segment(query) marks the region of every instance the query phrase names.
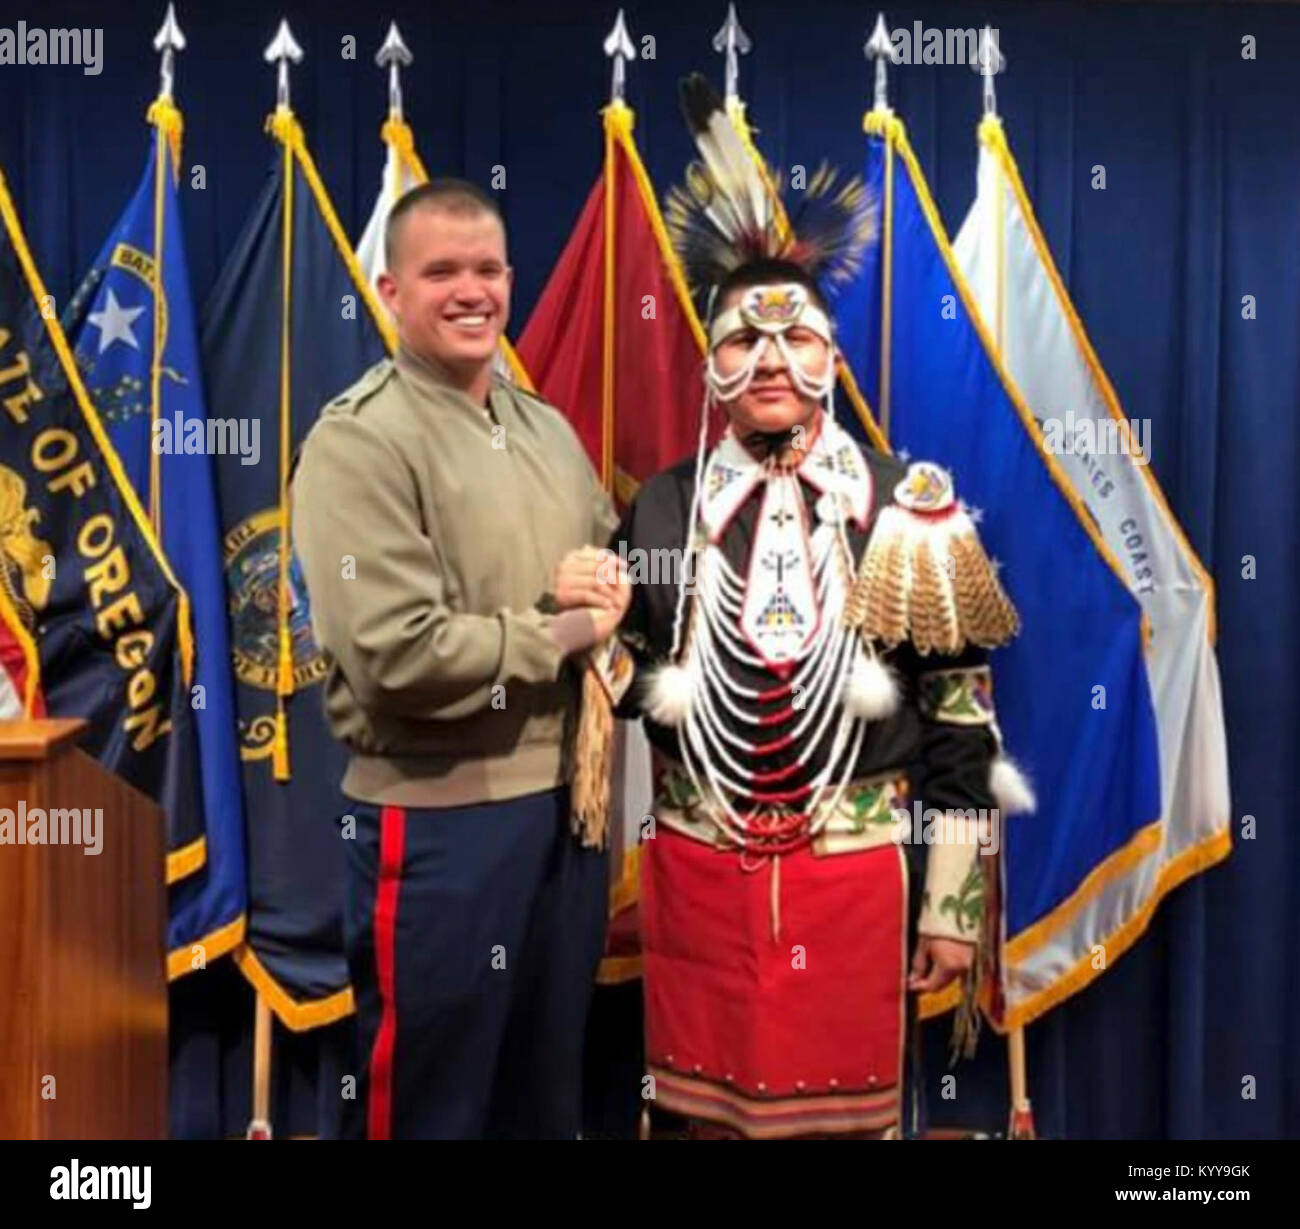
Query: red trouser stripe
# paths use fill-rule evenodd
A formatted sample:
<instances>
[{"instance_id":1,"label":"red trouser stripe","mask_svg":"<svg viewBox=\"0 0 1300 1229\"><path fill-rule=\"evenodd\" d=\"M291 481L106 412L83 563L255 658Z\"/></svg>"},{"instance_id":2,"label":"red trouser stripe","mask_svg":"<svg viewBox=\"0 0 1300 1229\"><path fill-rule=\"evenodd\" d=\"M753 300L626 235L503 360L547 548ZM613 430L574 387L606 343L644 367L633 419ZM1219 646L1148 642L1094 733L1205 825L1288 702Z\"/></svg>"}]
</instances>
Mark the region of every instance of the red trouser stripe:
<instances>
[{"instance_id":1,"label":"red trouser stripe","mask_svg":"<svg viewBox=\"0 0 1300 1229\"><path fill-rule=\"evenodd\" d=\"M367 1137L373 1140L391 1138L392 1114L393 1060L397 1027L397 1012L395 976L396 921L403 862L406 811L398 807L385 807L381 809L379 866L373 925L377 976L382 1006L381 1020L370 1057Z\"/></svg>"}]
</instances>

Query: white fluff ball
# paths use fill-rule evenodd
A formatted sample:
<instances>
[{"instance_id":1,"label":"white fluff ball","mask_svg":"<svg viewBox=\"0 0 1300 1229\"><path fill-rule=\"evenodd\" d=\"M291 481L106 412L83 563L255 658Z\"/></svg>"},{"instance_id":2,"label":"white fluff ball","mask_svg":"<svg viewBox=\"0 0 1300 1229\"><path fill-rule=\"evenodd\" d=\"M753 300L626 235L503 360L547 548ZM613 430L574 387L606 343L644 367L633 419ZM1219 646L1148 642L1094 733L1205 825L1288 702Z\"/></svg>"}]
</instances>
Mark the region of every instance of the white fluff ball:
<instances>
[{"instance_id":1,"label":"white fluff ball","mask_svg":"<svg viewBox=\"0 0 1300 1229\"><path fill-rule=\"evenodd\" d=\"M646 709L651 720L663 726L676 727L684 722L691 708L693 690L691 677L685 666L670 664L659 668L654 672L649 685Z\"/></svg>"},{"instance_id":2,"label":"white fluff ball","mask_svg":"<svg viewBox=\"0 0 1300 1229\"><path fill-rule=\"evenodd\" d=\"M845 688L845 705L850 714L855 717L870 720L879 720L897 711L899 700L898 690L890 671L877 657L868 655L859 658L851 672Z\"/></svg>"},{"instance_id":3,"label":"white fluff ball","mask_svg":"<svg viewBox=\"0 0 1300 1229\"><path fill-rule=\"evenodd\" d=\"M1007 815L1034 812L1037 806L1036 797L1030 783L1014 762L1004 755L999 755L993 761L990 770L990 788L1002 812Z\"/></svg>"}]
</instances>

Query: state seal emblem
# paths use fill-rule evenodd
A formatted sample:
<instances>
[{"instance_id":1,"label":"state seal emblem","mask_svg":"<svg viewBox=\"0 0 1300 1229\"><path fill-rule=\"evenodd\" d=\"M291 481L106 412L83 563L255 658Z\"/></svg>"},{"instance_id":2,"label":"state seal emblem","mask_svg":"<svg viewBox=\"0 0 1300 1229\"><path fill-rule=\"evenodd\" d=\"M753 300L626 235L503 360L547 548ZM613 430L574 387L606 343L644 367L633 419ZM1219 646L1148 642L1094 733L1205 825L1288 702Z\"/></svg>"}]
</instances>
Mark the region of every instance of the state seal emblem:
<instances>
[{"instance_id":1,"label":"state seal emblem","mask_svg":"<svg viewBox=\"0 0 1300 1229\"><path fill-rule=\"evenodd\" d=\"M232 652L236 677L246 685L272 692L276 689L278 657L277 599L280 535L279 510L267 507L240 522L224 538L224 558L230 607ZM327 666L311 632L309 599L298 560L291 556L288 580L288 617L292 648L294 688L299 691L323 681Z\"/></svg>"},{"instance_id":2,"label":"state seal emblem","mask_svg":"<svg viewBox=\"0 0 1300 1229\"><path fill-rule=\"evenodd\" d=\"M27 507L26 484L22 477L11 469L0 465L0 583L23 625L29 632L34 629L36 612L44 608L49 599L51 583L44 570L45 560L53 557L53 547L35 534L34 527L41 515L36 509Z\"/></svg>"}]
</instances>

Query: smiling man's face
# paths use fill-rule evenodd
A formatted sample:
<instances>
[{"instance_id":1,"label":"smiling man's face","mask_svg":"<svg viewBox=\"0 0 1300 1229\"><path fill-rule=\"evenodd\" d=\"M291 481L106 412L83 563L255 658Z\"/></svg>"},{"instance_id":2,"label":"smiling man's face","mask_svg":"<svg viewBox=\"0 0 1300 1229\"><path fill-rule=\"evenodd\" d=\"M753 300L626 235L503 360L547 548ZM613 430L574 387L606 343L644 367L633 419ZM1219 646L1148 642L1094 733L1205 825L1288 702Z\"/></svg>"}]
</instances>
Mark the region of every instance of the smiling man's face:
<instances>
[{"instance_id":1,"label":"smiling man's face","mask_svg":"<svg viewBox=\"0 0 1300 1229\"><path fill-rule=\"evenodd\" d=\"M769 433L786 432L797 426L810 426L821 407L819 399L802 394L794 384L785 358L775 340L747 327L725 338L713 351L714 364L720 376L728 376L744 367L750 360L755 343L763 347L750 384L739 397L723 404L737 436L742 439L755 432ZM795 325L784 332L786 348L808 376L817 380L825 374L830 358L830 348L824 339L805 326ZM719 307L719 312L736 304L747 292L747 288L737 288L727 293Z\"/></svg>"},{"instance_id":2,"label":"smiling man's face","mask_svg":"<svg viewBox=\"0 0 1300 1229\"><path fill-rule=\"evenodd\" d=\"M508 319L512 272L507 262L505 232L499 218L489 210L465 211L429 206L415 209L403 218L396 238L392 266L378 281L381 296L396 320L401 342L415 354L457 372L471 372L491 362Z\"/></svg>"}]
</instances>

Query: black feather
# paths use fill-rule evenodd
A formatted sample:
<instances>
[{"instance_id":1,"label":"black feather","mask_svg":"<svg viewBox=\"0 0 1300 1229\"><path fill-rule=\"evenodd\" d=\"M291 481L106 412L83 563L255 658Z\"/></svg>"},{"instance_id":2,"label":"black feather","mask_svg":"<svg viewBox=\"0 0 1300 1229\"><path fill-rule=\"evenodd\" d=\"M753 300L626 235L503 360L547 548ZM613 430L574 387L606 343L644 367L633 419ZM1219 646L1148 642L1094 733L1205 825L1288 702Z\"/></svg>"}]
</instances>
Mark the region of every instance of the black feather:
<instances>
[{"instance_id":1,"label":"black feather","mask_svg":"<svg viewBox=\"0 0 1300 1229\"><path fill-rule=\"evenodd\" d=\"M832 291L854 277L861 267L862 254L877 235L879 212L874 194L869 192L859 176L838 182L834 171L824 162L814 174L806 189L792 203L788 214L794 238L786 255L808 270L826 290Z\"/></svg>"},{"instance_id":2,"label":"black feather","mask_svg":"<svg viewBox=\"0 0 1300 1229\"><path fill-rule=\"evenodd\" d=\"M707 131L713 112L725 110L723 101L706 77L699 73L692 73L679 83L679 98L688 129L693 137Z\"/></svg>"},{"instance_id":3,"label":"black feather","mask_svg":"<svg viewBox=\"0 0 1300 1229\"><path fill-rule=\"evenodd\" d=\"M666 200L665 222L697 303L704 307L720 282L743 265L757 259L782 258L798 264L830 290L852 277L860 266L862 252L876 234L876 204L858 177L837 185L835 173L823 164L793 202L790 219L793 237L782 241L775 225L775 202L751 151L737 132L720 96L704 76L696 72L680 82L682 112L701 156L688 167L685 186L672 188Z\"/></svg>"}]
</instances>

